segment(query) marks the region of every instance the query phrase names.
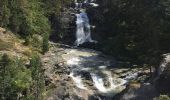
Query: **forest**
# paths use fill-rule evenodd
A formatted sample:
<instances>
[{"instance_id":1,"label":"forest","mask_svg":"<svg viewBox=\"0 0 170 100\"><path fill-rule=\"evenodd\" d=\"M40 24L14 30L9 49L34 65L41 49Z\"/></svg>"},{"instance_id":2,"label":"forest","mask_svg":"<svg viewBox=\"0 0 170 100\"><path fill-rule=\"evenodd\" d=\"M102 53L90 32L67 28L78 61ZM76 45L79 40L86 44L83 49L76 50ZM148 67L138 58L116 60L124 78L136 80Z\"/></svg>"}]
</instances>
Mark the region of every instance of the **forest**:
<instances>
[{"instance_id":1,"label":"forest","mask_svg":"<svg viewBox=\"0 0 170 100\"><path fill-rule=\"evenodd\" d=\"M0 100L170 100L170 48L170 29L170 0L0 0L0 83ZM126 95L134 95L132 97Z\"/></svg>"}]
</instances>

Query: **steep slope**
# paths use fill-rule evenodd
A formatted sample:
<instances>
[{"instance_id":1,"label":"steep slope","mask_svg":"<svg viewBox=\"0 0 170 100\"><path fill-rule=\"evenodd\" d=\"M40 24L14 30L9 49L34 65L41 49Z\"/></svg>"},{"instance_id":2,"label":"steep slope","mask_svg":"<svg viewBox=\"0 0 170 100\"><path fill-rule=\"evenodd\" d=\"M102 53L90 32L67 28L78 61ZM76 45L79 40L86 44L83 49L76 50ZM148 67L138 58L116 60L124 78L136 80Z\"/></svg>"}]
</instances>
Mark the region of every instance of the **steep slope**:
<instances>
[{"instance_id":1,"label":"steep slope","mask_svg":"<svg viewBox=\"0 0 170 100\"><path fill-rule=\"evenodd\" d=\"M31 54L33 50L33 48L28 46L24 46L23 44L24 42L25 41L19 38L11 32L5 29L0 27L0 54L2 54L7 53L8 55L20 57L27 59L28 59L28 58Z\"/></svg>"}]
</instances>

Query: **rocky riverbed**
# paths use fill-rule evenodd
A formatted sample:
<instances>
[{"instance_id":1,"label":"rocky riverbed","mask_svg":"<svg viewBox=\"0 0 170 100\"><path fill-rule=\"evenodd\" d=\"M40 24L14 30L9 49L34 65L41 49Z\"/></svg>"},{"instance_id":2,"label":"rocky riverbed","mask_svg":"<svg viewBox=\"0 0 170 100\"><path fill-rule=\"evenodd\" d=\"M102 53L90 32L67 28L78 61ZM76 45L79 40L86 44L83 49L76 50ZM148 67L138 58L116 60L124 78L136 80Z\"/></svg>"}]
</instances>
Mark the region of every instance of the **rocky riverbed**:
<instances>
[{"instance_id":1,"label":"rocky riverbed","mask_svg":"<svg viewBox=\"0 0 170 100\"><path fill-rule=\"evenodd\" d=\"M49 52L45 54L42 58L43 65L45 70L46 84L48 87L47 98L45 99L50 100L112 100L115 94L119 93L125 89L129 82L133 81L138 82L144 82L148 77L149 70L145 68L139 68L135 67L129 68L120 67L120 62L117 61L112 57L105 55L100 52L94 50L81 48L72 48L55 44L52 44L52 46Z\"/></svg>"}]
</instances>

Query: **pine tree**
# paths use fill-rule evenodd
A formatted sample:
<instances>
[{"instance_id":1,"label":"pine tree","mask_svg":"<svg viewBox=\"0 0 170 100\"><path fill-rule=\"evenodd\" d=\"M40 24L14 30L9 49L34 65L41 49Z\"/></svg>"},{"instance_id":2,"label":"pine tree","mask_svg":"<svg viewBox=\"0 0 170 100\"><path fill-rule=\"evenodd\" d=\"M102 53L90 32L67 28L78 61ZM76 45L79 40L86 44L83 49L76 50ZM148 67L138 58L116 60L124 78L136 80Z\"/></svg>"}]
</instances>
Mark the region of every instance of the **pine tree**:
<instances>
[{"instance_id":1,"label":"pine tree","mask_svg":"<svg viewBox=\"0 0 170 100\"><path fill-rule=\"evenodd\" d=\"M42 50L43 54L49 50L49 42L48 41L49 37L48 33L46 33L43 35L43 39Z\"/></svg>"},{"instance_id":2,"label":"pine tree","mask_svg":"<svg viewBox=\"0 0 170 100\"><path fill-rule=\"evenodd\" d=\"M9 66L11 61L10 60L7 54L4 54L1 59L0 62L0 86L1 84L0 89L0 99L5 100L6 100L10 93L9 91L8 93L8 88L9 90L11 86L10 82L11 84L11 77L9 72L10 70Z\"/></svg>"},{"instance_id":3,"label":"pine tree","mask_svg":"<svg viewBox=\"0 0 170 100\"><path fill-rule=\"evenodd\" d=\"M32 71L32 77L34 81L35 92L34 90L35 94L35 99L38 100L42 100L43 97L42 94L44 90L45 87L44 78L43 74L44 75L42 68L42 65L40 59L40 57L36 54L34 55L33 55L31 60L30 63Z\"/></svg>"}]
</instances>

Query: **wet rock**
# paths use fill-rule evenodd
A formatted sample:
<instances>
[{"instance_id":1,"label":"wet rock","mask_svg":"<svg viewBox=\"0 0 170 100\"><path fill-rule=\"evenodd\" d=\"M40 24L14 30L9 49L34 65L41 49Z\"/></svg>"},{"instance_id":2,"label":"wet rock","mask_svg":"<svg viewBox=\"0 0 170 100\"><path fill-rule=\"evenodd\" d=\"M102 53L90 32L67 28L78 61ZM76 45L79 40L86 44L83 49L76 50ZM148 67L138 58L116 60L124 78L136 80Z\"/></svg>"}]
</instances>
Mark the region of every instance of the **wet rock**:
<instances>
[{"instance_id":1,"label":"wet rock","mask_svg":"<svg viewBox=\"0 0 170 100\"><path fill-rule=\"evenodd\" d=\"M86 71L82 71L80 72L82 76L85 80L92 80L90 73Z\"/></svg>"},{"instance_id":2,"label":"wet rock","mask_svg":"<svg viewBox=\"0 0 170 100\"><path fill-rule=\"evenodd\" d=\"M109 81L104 81L104 86L106 87L110 87L110 85L111 85Z\"/></svg>"},{"instance_id":3,"label":"wet rock","mask_svg":"<svg viewBox=\"0 0 170 100\"><path fill-rule=\"evenodd\" d=\"M83 82L89 86L93 86L93 82L88 80L86 80Z\"/></svg>"}]
</instances>

